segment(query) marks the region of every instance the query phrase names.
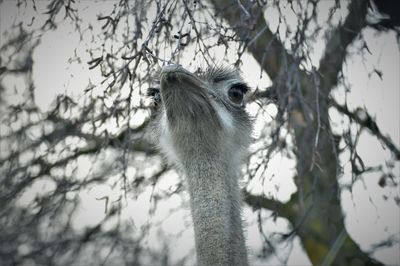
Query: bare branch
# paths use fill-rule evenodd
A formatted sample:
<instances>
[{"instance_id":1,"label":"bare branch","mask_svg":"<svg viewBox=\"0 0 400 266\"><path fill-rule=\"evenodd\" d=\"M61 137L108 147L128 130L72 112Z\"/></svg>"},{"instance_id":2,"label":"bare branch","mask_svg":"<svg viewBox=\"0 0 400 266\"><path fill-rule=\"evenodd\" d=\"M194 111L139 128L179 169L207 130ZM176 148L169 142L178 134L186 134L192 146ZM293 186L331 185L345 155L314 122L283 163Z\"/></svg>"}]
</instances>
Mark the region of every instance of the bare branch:
<instances>
[{"instance_id":1,"label":"bare branch","mask_svg":"<svg viewBox=\"0 0 400 266\"><path fill-rule=\"evenodd\" d=\"M347 105L342 105L338 104L335 100L331 98L330 101L331 105L337 109L341 113L349 117L353 121L357 123L362 127L369 129L369 131L381 141L382 141L387 148L394 153L396 159L400 161L400 151L388 136L383 135L380 130L377 124L371 116L366 110L357 110L353 112L349 110Z\"/></svg>"},{"instance_id":2,"label":"bare branch","mask_svg":"<svg viewBox=\"0 0 400 266\"><path fill-rule=\"evenodd\" d=\"M346 58L348 46L352 43L361 31L366 25L367 0L353 0L349 5L349 13L343 25L339 25L332 34L327 42L324 54L321 59L318 71L321 76L321 88L328 96L328 92L338 83L338 75L342 68L342 64Z\"/></svg>"},{"instance_id":3,"label":"bare branch","mask_svg":"<svg viewBox=\"0 0 400 266\"><path fill-rule=\"evenodd\" d=\"M288 65L294 62L293 56L287 51L285 49L280 41L274 33L272 33L267 24L263 14L263 7L258 4L258 1L239 1L240 5L236 4L232 1L224 0L223 1L211 0L212 3L217 11L217 15L221 16L228 21L228 22L237 33L243 42L247 45L249 50L260 65L267 73L273 81L280 73L283 63ZM251 15L249 18L249 12Z\"/></svg>"},{"instance_id":4,"label":"bare branch","mask_svg":"<svg viewBox=\"0 0 400 266\"><path fill-rule=\"evenodd\" d=\"M293 213L294 214L292 209L291 208L291 202L294 197L292 194L291 200L287 203L283 203L277 200L266 198L265 196L261 195L253 195L248 192L245 190L243 190L244 200L246 203L254 209L261 209L259 208L267 209L273 211L276 216L280 216L286 218L292 217Z\"/></svg>"}]
</instances>

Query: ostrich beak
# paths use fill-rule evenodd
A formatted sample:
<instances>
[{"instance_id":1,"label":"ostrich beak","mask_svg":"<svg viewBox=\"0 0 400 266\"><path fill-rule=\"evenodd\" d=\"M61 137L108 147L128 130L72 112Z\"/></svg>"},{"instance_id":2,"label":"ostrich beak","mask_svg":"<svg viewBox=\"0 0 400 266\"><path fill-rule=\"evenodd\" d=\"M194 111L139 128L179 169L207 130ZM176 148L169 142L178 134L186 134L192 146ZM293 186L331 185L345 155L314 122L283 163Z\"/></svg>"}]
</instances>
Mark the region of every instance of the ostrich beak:
<instances>
[{"instance_id":1,"label":"ostrich beak","mask_svg":"<svg viewBox=\"0 0 400 266\"><path fill-rule=\"evenodd\" d=\"M161 87L165 91L182 88L183 87L188 90L199 90L206 91L206 84L202 81L196 76L182 67L183 66L176 64L172 64L174 65L169 65L163 68L161 74ZM179 86L179 83L181 83L185 86Z\"/></svg>"},{"instance_id":2,"label":"ostrich beak","mask_svg":"<svg viewBox=\"0 0 400 266\"><path fill-rule=\"evenodd\" d=\"M207 87L207 84L202 81L196 76L179 65L170 65L163 68L161 74L161 92L162 102L164 106L168 120L171 125L179 121L188 121L199 122L202 120L206 120L210 123L215 123L219 127L219 120L211 103Z\"/></svg>"}]
</instances>

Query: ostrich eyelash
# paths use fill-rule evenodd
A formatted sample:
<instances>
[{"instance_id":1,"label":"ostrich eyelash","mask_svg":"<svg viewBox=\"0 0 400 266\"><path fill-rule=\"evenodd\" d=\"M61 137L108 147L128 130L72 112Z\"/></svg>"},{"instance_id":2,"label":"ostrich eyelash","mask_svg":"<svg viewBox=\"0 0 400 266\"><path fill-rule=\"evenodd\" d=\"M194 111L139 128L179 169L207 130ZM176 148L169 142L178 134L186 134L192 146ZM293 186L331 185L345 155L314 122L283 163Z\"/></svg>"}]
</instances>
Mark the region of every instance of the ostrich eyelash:
<instances>
[{"instance_id":1,"label":"ostrich eyelash","mask_svg":"<svg viewBox=\"0 0 400 266\"><path fill-rule=\"evenodd\" d=\"M230 87L233 88L231 87L235 87L239 88L245 95L250 89L250 88L247 84L243 83L238 83L234 84Z\"/></svg>"}]
</instances>

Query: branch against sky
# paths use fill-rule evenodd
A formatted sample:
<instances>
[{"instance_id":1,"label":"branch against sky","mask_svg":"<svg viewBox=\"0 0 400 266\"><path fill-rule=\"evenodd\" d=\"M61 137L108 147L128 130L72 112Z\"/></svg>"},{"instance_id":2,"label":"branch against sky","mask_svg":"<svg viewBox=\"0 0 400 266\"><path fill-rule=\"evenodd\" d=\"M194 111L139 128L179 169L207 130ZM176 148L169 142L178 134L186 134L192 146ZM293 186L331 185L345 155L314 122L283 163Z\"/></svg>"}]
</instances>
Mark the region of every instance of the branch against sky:
<instances>
[{"instance_id":1,"label":"branch against sky","mask_svg":"<svg viewBox=\"0 0 400 266\"><path fill-rule=\"evenodd\" d=\"M362 30L366 25L366 19L368 0L352 0L349 5L349 12L343 24L340 24L333 32L327 41L325 51L320 61L318 72L321 77L321 87L325 95L329 95L329 92L338 84L338 76L346 59L348 48L360 34Z\"/></svg>"},{"instance_id":2,"label":"branch against sky","mask_svg":"<svg viewBox=\"0 0 400 266\"><path fill-rule=\"evenodd\" d=\"M384 144L394 155L396 160L400 160L400 152L389 136L383 135L376 122L372 117L367 111L368 110L359 109L352 111L349 110L347 105L341 105L334 100L335 99L330 99L330 104L334 107L341 113L347 116L352 120L353 120L362 127L366 128Z\"/></svg>"},{"instance_id":3,"label":"branch against sky","mask_svg":"<svg viewBox=\"0 0 400 266\"><path fill-rule=\"evenodd\" d=\"M291 54L287 52L278 38L269 28L264 17L264 6L260 6L258 1L232 1L222 0L224 1L211 0L210 2L213 4L216 10L216 15L222 17L228 21L228 22L248 48L249 51L260 65L263 70L268 74L271 80L275 79L281 71L283 64L290 65L294 60ZM238 2L243 2L242 6L237 5Z\"/></svg>"},{"instance_id":4,"label":"branch against sky","mask_svg":"<svg viewBox=\"0 0 400 266\"><path fill-rule=\"evenodd\" d=\"M216 15L221 16L226 19L248 47L249 51L273 81L281 71L291 65L296 61L291 53L285 49L278 37L269 28L263 14L263 6L259 6L259 2L247 1L240 7L234 2L230 1L218 1L210 0L216 9ZM367 0L352 0L349 5L349 12L343 24L339 24L327 42L325 52L320 61L320 67L318 71L325 81L322 84L324 88L332 89L336 84L337 78L347 54L347 47L352 44L354 40L366 25L365 18L367 11Z\"/></svg>"},{"instance_id":5,"label":"branch against sky","mask_svg":"<svg viewBox=\"0 0 400 266\"><path fill-rule=\"evenodd\" d=\"M262 112L257 113L258 118L269 115L276 120L266 123L258 141L263 142L259 150L268 158L259 162L263 165L262 176L267 175L269 157L281 152L293 158L295 148L290 133L309 124L309 141L304 145L311 148L305 170L312 168L314 176L332 170L327 168L321 169L320 146L326 126L323 110L326 102L362 126L369 129L398 157L399 151L388 136L383 135L374 121L365 120L355 112L350 112L346 105L338 105L329 96L329 91L341 82L342 65L346 60L348 49L357 38L365 25L365 16L367 1L355 0L350 3L348 16L336 27L330 30L325 51L321 58L319 68L303 67L310 62L302 42L309 37L303 33L308 29L310 19L315 16L315 6L319 1L299 1L298 3L310 3L312 11L299 25L290 47L280 33L271 31L264 15L266 1L136 1L137 5L129 1L117 1L95 18L90 27L85 29L84 18L80 18L79 2L54 0L47 6L44 24L33 34L38 42L46 33L58 30L61 23L69 23L83 36L87 33L92 39L90 44L96 46L86 51L91 59L82 59L85 68L92 69L92 74L100 72L101 80L99 87L81 88L88 105L79 105L77 98L57 97L54 108L42 114L40 108L25 104L8 106L2 129L7 127L7 134L1 133L0 146L8 153L0 153L0 170L5 174L0 187L0 198L8 204L1 212L6 217L16 217L17 221L60 215L75 199L71 200L69 195L93 186L109 184L108 179L119 178L112 186L121 186L124 191L121 198L114 201L104 196L106 217L100 224L86 228L82 234L73 234L68 220L64 220L67 232L71 232L71 240L61 237L54 250L50 248L51 241L25 255L44 259L37 254L47 249L54 251L48 258L65 248L76 251L87 244L101 242L100 246L111 247L110 255L120 248L122 254L134 246L135 254L143 254L144 245L140 236L134 244L126 238L131 233L120 224L111 230L106 225L108 220L120 215L122 199L143 197L142 191L151 191L150 203L155 205L181 193L182 183L162 193L158 193L156 188L170 168L162 166L152 172L151 176L140 171L146 161L160 161L157 152L144 136L147 119L136 121L132 118L138 113L147 114L149 107L142 96L156 67L173 62L182 62L188 53L191 59L189 66L203 60L212 65L215 59L211 49L216 48L228 55L228 50L237 50L232 53L240 59L246 50L253 56L274 83L268 91L262 88L255 93L260 110L267 109L270 102L258 100L263 97L271 100L279 108L277 116ZM244 190L244 199L251 208L272 210L274 217L280 216L293 221L297 211L302 210L314 193L302 188L301 177L295 176L298 189L285 204L271 196L251 194ZM55 191L34 200L32 204L22 210L13 207L17 197L21 195L38 181L49 177L57 184ZM101 174L90 173L82 180L78 180L73 169L80 159L93 158L97 159L98 155L110 151L118 155L99 162L105 166ZM19 67L13 68L5 59L0 66L0 82L4 76L19 75L32 71L32 62L28 55ZM312 205L291 225L289 235L303 234L300 230L321 226L307 219L314 209ZM308 247L308 241L318 248L315 252L320 258L326 254L322 250L330 249L329 261L338 254L337 245L331 246L318 242L323 236L304 240L302 245ZM0 239L8 231L18 239L17 223L0 232ZM35 86L30 86L30 103L34 102ZM29 216L30 211L35 211L39 205L43 210L36 216ZM235 64L245 69L249 66L238 59ZM138 264L137 260L131 256L124 263ZM109 124L115 124L118 130L113 132L107 130ZM18 254L18 244L14 245L9 253ZM155 263L160 262L160 254L153 253ZM31 152L35 153L33 158L20 159ZM332 188L325 194L336 195L337 190ZM73 256L66 261L65 266L74 263ZM318 178L314 178L313 190L318 186ZM93 33L93 26L98 26L100 33ZM131 163L137 158L146 158L138 163ZM168 248L162 260L168 261ZM2 82L0 89L2 101L4 88ZM107 255L102 264L112 261ZM227 58L226 63L233 64L233 58ZM335 144L336 136L332 136L330 144ZM250 171L250 180L258 171ZM27 113L29 117L27 123L22 119ZM73 210L64 212L73 217ZM137 106L131 102L140 98ZM20 262L25 259L20 257L13 262ZM48 211L52 207L57 208L56 212ZM76 54L73 60L82 60ZM24 2L20 1L20 8L24 8ZM25 227L27 235L33 233ZM32 234L30 239L34 241L36 234ZM91 93L97 89L103 93ZM148 234L147 227L141 233ZM274 245L273 241L268 241L267 245ZM272 6L280 5L278 0ZM25 5L35 2L25 1Z\"/></svg>"},{"instance_id":6,"label":"branch against sky","mask_svg":"<svg viewBox=\"0 0 400 266\"><path fill-rule=\"evenodd\" d=\"M244 1L243 5L239 6L235 3L228 1L215 1L211 0L216 9L216 14L221 16L229 22L233 29L235 29L242 40L248 47L249 51L273 81L283 69L287 69L289 65L296 67L300 75L307 76L310 75L304 71L299 69L291 53L284 48L282 43L278 40L277 35L271 32L263 15L263 7L257 2ZM363 28L369 25L366 21L366 17L368 5L368 0L354 0L349 3L349 13L342 24L341 22L332 32L326 42L325 50L320 60L317 72L320 77L321 82L320 87L323 91L322 96L328 97L331 90L338 84L341 71L346 59L348 47L357 39ZM400 154L399 150L392 141L381 133L376 125L375 129L369 128L374 135L379 139L394 153L398 161L400 158ZM267 98L276 101L278 92L275 90L283 88L270 87L268 90L257 92L254 98ZM352 117L356 123L368 128L368 125L353 115ZM339 109L342 113L346 108L340 108L333 99L332 105ZM238 23L244 20L247 23ZM347 116L350 112L344 112ZM251 16L249 12L254 12Z\"/></svg>"}]
</instances>

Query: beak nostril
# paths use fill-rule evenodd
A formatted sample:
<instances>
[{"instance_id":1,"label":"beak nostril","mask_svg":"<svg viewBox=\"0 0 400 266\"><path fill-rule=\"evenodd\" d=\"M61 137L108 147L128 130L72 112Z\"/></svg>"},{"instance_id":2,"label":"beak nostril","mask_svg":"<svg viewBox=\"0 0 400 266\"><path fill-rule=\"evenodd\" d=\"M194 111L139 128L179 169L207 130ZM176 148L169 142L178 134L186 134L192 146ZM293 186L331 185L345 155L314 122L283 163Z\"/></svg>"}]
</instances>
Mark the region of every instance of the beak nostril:
<instances>
[{"instance_id":1,"label":"beak nostril","mask_svg":"<svg viewBox=\"0 0 400 266\"><path fill-rule=\"evenodd\" d=\"M217 96L212 92L208 92L208 98L211 99L216 100L217 98Z\"/></svg>"},{"instance_id":2,"label":"beak nostril","mask_svg":"<svg viewBox=\"0 0 400 266\"><path fill-rule=\"evenodd\" d=\"M171 72L170 73L166 73L165 75L168 82L172 82L176 81L176 77L175 73Z\"/></svg>"}]
</instances>

